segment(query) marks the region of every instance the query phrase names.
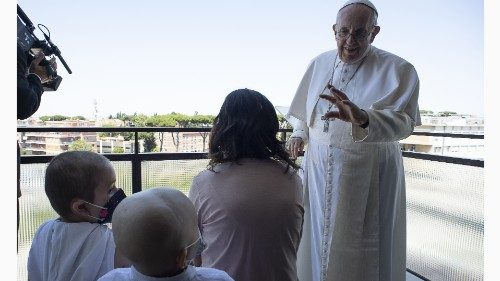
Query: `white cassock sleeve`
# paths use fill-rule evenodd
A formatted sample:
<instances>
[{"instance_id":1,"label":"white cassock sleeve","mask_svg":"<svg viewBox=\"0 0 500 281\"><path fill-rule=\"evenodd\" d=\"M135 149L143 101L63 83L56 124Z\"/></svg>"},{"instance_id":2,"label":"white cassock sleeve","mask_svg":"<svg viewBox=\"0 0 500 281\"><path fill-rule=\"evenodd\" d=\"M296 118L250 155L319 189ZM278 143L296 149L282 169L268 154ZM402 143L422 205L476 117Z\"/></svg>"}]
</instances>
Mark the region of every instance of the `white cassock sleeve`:
<instances>
[{"instance_id":1,"label":"white cassock sleeve","mask_svg":"<svg viewBox=\"0 0 500 281\"><path fill-rule=\"evenodd\" d=\"M406 138L412 134L415 126L421 125L418 103L419 85L419 79L415 70L409 63L399 70L402 74L400 80L400 86L396 91L385 96L376 102L368 109L364 109L368 115L369 119L369 123L368 128L364 129L357 125L352 124L352 137L355 142L388 142L397 141Z\"/></svg>"},{"instance_id":2,"label":"white cassock sleeve","mask_svg":"<svg viewBox=\"0 0 500 281\"><path fill-rule=\"evenodd\" d=\"M294 137L298 137L302 139L304 143L304 144L308 142L308 134L309 132L308 127L304 121L300 120L297 119L296 122L293 123L295 124L293 127L293 132L290 137L292 138Z\"/></svg>"},{"instance_id":3,"label":"white cassock sleeve","mask_svg":"<svg viewBox=\"0 0 500 281\"><path fill-rule=\"evenodd\" d=\"M289 137L300 137L307 144L309 132L307 122L307 112L306 107L308 103L308 98L309 89L316 61L313 59L309 64L306 71L303 76L290 107L285 117L288 119L293 119L293 122L289 122L293 125L293 134Z\"/></svg>"}]
</instances>

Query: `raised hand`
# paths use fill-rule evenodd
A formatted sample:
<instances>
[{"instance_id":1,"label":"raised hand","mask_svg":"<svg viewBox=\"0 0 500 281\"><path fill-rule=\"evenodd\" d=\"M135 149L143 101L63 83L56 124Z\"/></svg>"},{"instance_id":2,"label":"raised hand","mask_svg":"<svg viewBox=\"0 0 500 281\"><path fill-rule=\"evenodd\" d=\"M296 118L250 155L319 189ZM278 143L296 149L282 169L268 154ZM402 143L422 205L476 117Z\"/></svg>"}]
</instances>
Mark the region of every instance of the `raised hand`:
<instances>
[{"instance_id":1,"label":"raised hand","mask_svg":"<svg viewBox=\"0 0 500 281\"><path fill-rule=\"evenodd\" d=\"M350 101L346 94L332 86L333 85L328 84L327 86L330 91L331 95L325 95L321 94L320 97L327 100L336 105L338 110L333 110L326 113L323 117L324 119L335 118L358 125L365 124L368 120L368 114L364 110L360 109L357 105Z\"/></svg>"}]
</instances>

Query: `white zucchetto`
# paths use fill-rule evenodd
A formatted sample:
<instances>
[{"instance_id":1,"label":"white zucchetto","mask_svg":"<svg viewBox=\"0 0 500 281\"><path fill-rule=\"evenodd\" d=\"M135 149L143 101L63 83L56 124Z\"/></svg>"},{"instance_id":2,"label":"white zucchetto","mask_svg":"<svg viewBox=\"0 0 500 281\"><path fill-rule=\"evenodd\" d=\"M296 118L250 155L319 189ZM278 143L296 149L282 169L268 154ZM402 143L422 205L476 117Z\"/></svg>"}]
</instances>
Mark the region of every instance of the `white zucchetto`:
<instances>
[{"instance_id":1,"label":"white zucchetto","mask_svg":"<svg viewBox=\"0 0 500 281\"><path fill-rule=\"evenodd\" d=\"M347 6L354 4L361 4L365 5L369 7L378 15L378 12L373 3L368 0L348 0L347 2L343 4L339 11Z\"/></svg>"}]
</instances>

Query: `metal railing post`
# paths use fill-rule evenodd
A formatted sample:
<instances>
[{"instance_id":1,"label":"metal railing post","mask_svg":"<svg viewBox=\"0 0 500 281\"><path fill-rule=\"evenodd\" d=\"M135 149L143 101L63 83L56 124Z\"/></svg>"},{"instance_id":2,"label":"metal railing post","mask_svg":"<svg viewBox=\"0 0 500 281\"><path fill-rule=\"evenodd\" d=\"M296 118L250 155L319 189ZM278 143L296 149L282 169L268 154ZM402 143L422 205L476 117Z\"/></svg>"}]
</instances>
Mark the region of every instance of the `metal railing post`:
<instances>
[{"instance_id":1,"label":"metal railing post","mask_svg":"<svg viewBox=\"0 0 500 281\"><path fill-rule=\"evenodd\" d=\"M141 160L139 156L139 148L138 133L136 130L134 133L134 154L132 162L132 192L135 193L140 192L142 189L142 179L141 174L142 176L141 165Z\"/></svg>"}]
</instances>

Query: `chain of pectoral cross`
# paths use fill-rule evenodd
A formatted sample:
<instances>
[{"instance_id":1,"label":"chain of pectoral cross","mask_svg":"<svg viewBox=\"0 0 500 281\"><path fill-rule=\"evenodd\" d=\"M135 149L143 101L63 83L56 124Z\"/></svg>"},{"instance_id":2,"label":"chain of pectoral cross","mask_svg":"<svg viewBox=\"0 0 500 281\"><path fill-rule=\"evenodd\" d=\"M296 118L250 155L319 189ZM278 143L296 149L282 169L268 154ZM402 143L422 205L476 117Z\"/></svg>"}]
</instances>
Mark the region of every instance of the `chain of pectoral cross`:
<instances>
[{"instance_id":1,"label":"chain of pectoral cross","mask_svg":"<svg viewBox=\"0 0 500 281\"><path fill-rule=\"evenodd\" d=\"M365 59L368 55L363 58L363 59L354 72L351 76L343 86L339 87L339 90L343 92L347 87L349 83L354 77L360 68L363 63ZM333 86L333 79L335 71L338 67L339 65L342 61L340 59L336 66L338 55L335 58L334 65L331 77L328 83ZM323 132L328 132L329 128L329 119L325 119L324 121ZM330 104L326 112L330 111L334 104L335 103L330 103ZM341 72L342 74L345 64L344 62L342 66ZM325 89L327 89L328 88L326 84Z\"/></svg>"}]
</instances>

